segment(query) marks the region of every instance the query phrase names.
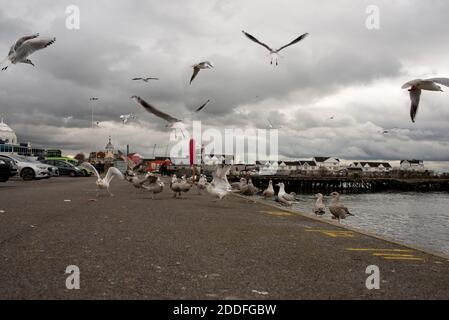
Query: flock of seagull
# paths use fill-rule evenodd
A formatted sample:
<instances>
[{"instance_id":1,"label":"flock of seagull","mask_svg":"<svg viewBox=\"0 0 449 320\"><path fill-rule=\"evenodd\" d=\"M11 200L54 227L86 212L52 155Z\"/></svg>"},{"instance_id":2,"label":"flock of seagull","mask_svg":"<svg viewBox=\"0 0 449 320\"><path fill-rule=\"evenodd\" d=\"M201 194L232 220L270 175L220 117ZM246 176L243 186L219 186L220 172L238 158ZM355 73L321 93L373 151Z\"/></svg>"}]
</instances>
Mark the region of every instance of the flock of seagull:
<instances>
[{"instance_id":1,"label":"flock of seagull","mask_svg":"<svg viewBox=\"0 0 449 320\"><path fill-rule=\"evenodd\" d=\"M196 183L196 176L188 180L184 175L180 180L174 175L170 183L170 188L173 192L175 197L179 197L190 190L192 186L196 184L199 194L204 190L220 200L230 193L237 193L250 196L258 194L260 190L254 186L251 180L242 179L239 183L231 185L226 178L232 166L219 166L212 176L212 182L207 182L206 176L201 175ZM112 180L116 177L127 180L137 188L150 191L153 196L163 191L164 185L160 178L149 173L142 179L136 175L134 168L130 167L124 175L117 168L111 167L103 179L96 169L89 163L81 164L96 173L98 191L104 189L113 197L109 189ZM36 66L29 58L34 52L41 50L55 43L56 38L40 37L39 32L33 35L20 37L11 47L6 58L0 64L1 70L5 71L12 65L20 63ZM401 89L408 89L411 102L410 113L411 121L415 122L422 91L443 91L440 85L449 87L449 78L432 78L428 79L415 79L404 84ZM271 59L270 64L278 65L281 51L304 40L309 34L305 33L277 49L274 49L247 32L242 31L245 37L268 50ZM176 124L185 121L162 111L138 96L131 96L133 100L148 112L166 121L166 127L171 128ZM334 218L339 220L351 215L348 209L339 203L339 194L334 191L329 207L330 211ZM286 193L284 183L278 183L279 191L275 199L283 205L289 206L296 199L296 195ZM203 61L192 66L193 73L190 79L190 85L202 70L212 69L216 66L210 61ZM321 216L326 212L322 194L316 194L317 199L314 210L316 215ZM268 186L261 194L267 198L276 196L271 180ZM147 82L160 80L156 77L135 77L133 81ZM120 115L120 120L125 124L136 117L132 114ZM195 109L192 114L202 111L209 103L210 99ZM68 116L63 119L66 124L73 116ZM275 128L272 122L268 119L270 128ZM95 125L100 127L100 122L96 121ZM95 101L99 98L91 98L90 101ZM385 135L389 131L383 131Z\"/></svg>"},{"instance_id":2,"label":"flock of seagull","mask_svg":"<svg viewBox=\"0 0 449 320\"><path fill-rule=\"evenodd\" d=\"M56 38L40 37L39 33L31 35L20 37L11 47L6 58L0 62L1 70L6 70L12 65L19 63L23 63L36 66L28 57L35 52L45 48L55 43ZM409 89L411 102L410 115L412 122L415 122L417 112L420 101L422 90L429 91L443 91L440 85L449 87L449 78L432 78L428 79L416 79L403 84L402 89ZM270 64L273 64L273 60L278 66L278 57L280 57L280 52L286 48L298 43L305 39L310 34L304 33L287 44L275 49L269 46L252 35L242 30L245 37L268 50L271 57ZM148 111L165 120L170 124L182 121L174 117L170 116L166 113L159 110L149 104L142 103L143 99L135 99L139 97L132 97ZM201 70L214 68L214 64L209 61L203 61L192 66L193 73L190 79L190 85ZM159 80L159 78L153 77L136 77L131 80L142 81L147 83L151 80ZM122 120L124 124L129 120L124 118Z\"/></svg>"},{"instance_id":3,"label":"flock of seagull","mask_svg":"<svg viewBox=\"0 0 449 320\"><path fill-rule=\"evenodd\" d=\"M209 183L205 174L200 174L198 181L196 175L188 178L184 175L179 179L176 175L172 175L169 187L173 194L173 198L180 198L182 194L188 193L195 185L199 195L206 191L218 201L223 199L230 194L238 194L251 197L259 195L267 199L274 199L283 206L292 206L293 203L299 201L298 197L294 192L288 193L285 190L285 185L281 182L276 185L280 188L276 196L272 180L270 180L267 188L262 191L254 185L251 179L241 178L239 182L230 184L227 177L233 165L219 165L212 174L213 180ZM124 174L115 167L110 167L103 178L92 164L86 162L81 165L95 173L97 179L96 183L97 189L96 197L98 198L101 190L106 190L112 198L114 196L110 190L112 180L116 177L119 179L128 181L134 188L148 192L154 200L155 196L163 191L165 185L160 176L149 172L143 177L139 177L138 172L141 167L142 161L136 164L123 153L119 151L119 155L127 164L128 168ZM331 193L332 198L329 206L329 210L333 219L340 220L353 215L348 209L339 202L340 195L336 192ZM314 208L314 213L318 216L323 216L326 212L326 207L323 202L323 195L320 193L316 194L317 199Z\"/></svg>"}]
</instances>

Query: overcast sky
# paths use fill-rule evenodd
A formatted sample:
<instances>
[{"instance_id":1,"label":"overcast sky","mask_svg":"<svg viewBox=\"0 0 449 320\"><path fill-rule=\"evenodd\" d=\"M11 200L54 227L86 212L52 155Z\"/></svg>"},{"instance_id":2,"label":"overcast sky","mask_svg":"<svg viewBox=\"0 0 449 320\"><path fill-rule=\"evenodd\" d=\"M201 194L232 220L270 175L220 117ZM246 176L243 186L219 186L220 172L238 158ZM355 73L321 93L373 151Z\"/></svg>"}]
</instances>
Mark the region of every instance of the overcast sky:
<instances>
[{"instance_id":1,"label":"overcast sky","mask_svg":"<svg viewBox=\"0 0 449 320\"><path fill-rule=\"evenodd\" d=\"M170 135L162 120L147 113L129 98L137 94L172 115L183 117L207 99L213 100L195 119L202 121L204 127L223 128L268 128L267 117L279 127L279 152L281 158L308 158L317 155L328 155L348 159L387 159L418 158L428 160L449 160L449 93L424 92L415 125L410 121L408 92L400 86L410 79L449 75L449 44L445 30L449 16L449 1L420 1L408 0L386 1L332 0L324 1L272 0L120 1L74 1L32 0L0 1L0 52L5 56L17 37L34 33L57 38L55 45L30 56L37 68L27 65L15 65L0 74L0 112L6 114L6 121L15 129L20 141L48 147L58 147L69 153L104 147L110 134L115 146L122 149L128 142L132 150L151 157L154 144L158 144L157 153L164 153ZM302 42L284 50L278 67L270 65L266 50L245 38L240 30L247 31L273 47L279 47L307 31L311 35ZM72 4L80 7L80 30L66 29L66 7ZM365 26L367 5L376 5L380 10L380 30L370 30ZM189 85L193 64L205 60L213 61L216 68L200 72L193 84ZM104 128L91 129L91 106L88 99L93 96L101 98L95 105L95 121L101 121ZM120 123L119 115L135 112L139 120L125 126ZM155 76L161 79L148 84L130 81L135 76ZM64 125L63 119L72 115L74 119Z\"/></svg>"}]
</instances>

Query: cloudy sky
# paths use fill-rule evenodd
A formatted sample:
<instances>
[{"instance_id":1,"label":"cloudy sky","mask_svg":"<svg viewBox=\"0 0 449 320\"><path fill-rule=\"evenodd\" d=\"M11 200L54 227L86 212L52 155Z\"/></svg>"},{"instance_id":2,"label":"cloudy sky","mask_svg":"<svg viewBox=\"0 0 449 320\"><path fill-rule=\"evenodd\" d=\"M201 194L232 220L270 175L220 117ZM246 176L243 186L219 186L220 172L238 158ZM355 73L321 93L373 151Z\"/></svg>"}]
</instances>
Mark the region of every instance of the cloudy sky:
<instances>
[{"instance_id":1,"label":"cloudy sky","mask_svg":"<svg viewBox=\"0 0 449 320\"><path fill-rule=\"evenodd\" d=\"M43 36L57 37L56 44L30 57L37 66L15 65L0 74L0 111L15 130L20 140L42 146L60 148L69 153L104 147L110 134L116 147L122 148L129 143L132 150L151 157L155 143L156 153L163 154L169 141L169 133L161 120L147 113L129 98L137 94L170 114L183 117L207 99L213 100L203 112L195 116L207 128L267 129L269 119L279 128L279 153L281 158L308 158L317 155L331 155L347 159L387 159L418 158L437 161L449 161L449 94L424 92L415 125L410 121L408 92L400 89L402 84L411 79L449 75L449 45L444 27L449 19L449 2L444 0L421 1L415 0L382 1L338 0L303 1L295 0L263 0L113 1L0 0L0 50L5 56L17 37L38 32ZM270 65L266 50L245 38L240 30L245 30L274 47L279 47L307 31L311 35L302 42L284 50L278 67ZM66 6L74 4L80 8L80 30L69 30L66 26ZM380 30L371 30L366 27L368 5L376 5L380 11ZM215 69L202 71L190 86L191 65L204 60L214 61ZM93 96L101 98L94 106L95 120L100 121L103 128L91 129L91 105L88 99ZM135 112L139 120L126 126L121 125L119 115ZM135 76L157 76L161 80L147 84L131 81ZM73 120L64 125L63 117L73 116Z\"/></svg>"}]
</instances>

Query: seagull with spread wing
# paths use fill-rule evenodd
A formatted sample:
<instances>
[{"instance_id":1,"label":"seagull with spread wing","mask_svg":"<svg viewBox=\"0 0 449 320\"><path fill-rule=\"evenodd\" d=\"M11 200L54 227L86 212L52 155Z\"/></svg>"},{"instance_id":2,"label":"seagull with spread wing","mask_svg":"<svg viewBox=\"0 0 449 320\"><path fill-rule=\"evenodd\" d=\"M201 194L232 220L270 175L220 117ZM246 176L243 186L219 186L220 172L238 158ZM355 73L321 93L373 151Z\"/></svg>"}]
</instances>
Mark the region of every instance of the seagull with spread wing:
<instances>
[{"instance_id":1,"label":"seagull with spread wing","mask_svg":"<svg viewBox=\"0 0 449 320\"><path fill-rule=\"evenodd\" d=\"M63 117L63 121L65 125L67 125L69 121L73 119L73 116L66 116L68 117Z\"/></svg>"},{"instance_id":2,"label":"seagull with spread wing","mask_svg":"<svg viewBox=\"0 0 449 320\"><path fill-rule=\"evenodd\" d=\"M183 120L173 117L170 115L161 111L141 98L137 96L132 96L131 98L137 103L143 107L147 112L151 113L167 122L166 127L168 128L172 128L174 124L181 122Z\"/></svg>"},{"instance_id":3,"label":"seagull with spread wing","mask_svg":"<svg viewBox=\"0 0 449 320\"><path fill-rule=\"evenodd\" d=\"M160 118L165 120L167 122L166 127L168 128L172 128L172 130L177 123L181 123L184 121L181 119L179 119L172 116L159 110L141 98L137 96L133 96L132 99L137 103L143 107L146 111L155 115ZM205 107L210 101L211 100L207 100L204 104L197 108L194 113L196 113L200 111L205 108ZM181 128L181 132L184 137L184 134Z\"/></svg>"},{"instance_id":4,"label":"seagull with spread wing","mask_svg":"<svg viewBox=\"0 0 449 320\"><path fill-rule=\"evenodd\" d=\"M213 179L211 183L206 183L206 188L207 192L213 196L218 198L218 200L221 200L230 193L232 192L232 188L228 181L227 176L230 170L231 170L231 166L219 166L216 171L212 173Z\"/></svg>"},{"instance_id":5,"label":"seagull with spread wing","mask_svg":"<svg viewBox=\"0 0 449 320\"><path fill-rule=\"evenodd\" d=\"M101 179L101 177L97 170L93 165L88 162L85 162L81 164L81 166L86 168L93 172L94 172L97 177L97 179L96 184L98 189L96 195L98 198L100 190L102 190L106 189L110 196L112 197L114 196L109 190L111 182L114 178L114 177L118 177L120 179L124 179L123 175L118 169L114 167L110 167L107 172L105 177Z\"/></svg>"},{"instance_id":6,"label":"seagull with spread wing","mask_svg":"<svg viewBox=\"0 0 449 320\"><path fill-rule=\"evenodd\" d=\"M269 129L276 130L276 129L280 129L282 128L281 126L277 127L273 126L275 125L269 120L271 119L267 119L267 120L269 124Z\"/></svg>"},{"instance_id":7,"label":"seagull with spread wing","mask_svg":"<svg viewBox=\"0 0 449 320\"><path fill-rule=\"evenodd\" d=\"M128 121L132 119L133 120L137 119L135 115L131 113L132 114L120 115L120 119L122 122L124 126Z\"/></svg>"},{"instance_id":8,"label":"seagull with spread wing","mask_svg":"<svg viewBox=\"0 0 449 320\"><path fill-rule=\"evenodd\" d=\"M268 50L271 57L271 61L270 64L273 64L273 56L275 56L275 62L277 66L278 64L278 60L279 52L284 49L301 41L306 38L309 34L305 33L295 39L289 43L283 46L278 49L273 49L250 34L242 30L242 32L247 38L256 43L264 47Z\"/></svg>"},{"instance_id":9,"label":"seagull with spread wing","mask_svg":"<svg viewBox=\"0 0 449 320\"><path fill-rule=\"evenodd\" d=\"M191 84L193 80L194 80L201 69L209 69L214 68L214 66L212 62L208 61L204 61L196 64L192 66L193 68L193 73L190 80L190 84Z\"/></svg>"},{"instance_id":10,"label":"seagull with spread wing","mask_svg":"<svg viewBox=\"0 0 449 320\"><path fill-rule=\"evenodd\" d=\"M138 77L131 79L134 81L142 81L148 83L150 79L151 80L159 80L159 78L151 77Z\"/></svg>"},{"instance_id":11,"label":"seagull with spread wing","mask_svg":"<svg viewBox=\"0 0 449 320\"><path fill-rule=\"evenodd\" d=\"M449 78L433 78L429 79L424 80L420 79L416 79L408 82L403 85L401 89L405 89L409 88L411 104L410 114L412 122L415 122L415 119L420 101L420 98L422 90L433 91L443 91L438 84L440 84L449 87Z\"/></svg>"},{"instance_id":12,"label":"seagull with spread wing","mask_svg":"<svg viewBox=\"0 0 449 320\"><path fill-rule=\"evenodd\" d=\"M7 63L7 65L1 69L4 71L12 64L22 63L29 64L35 66L34 64L28 57L32 54L37 51L45 48L52 44L56 41L56 38L39 38L39 33L36 34L22 37L15 42L11 47L7 57L0 63L0 65Z\"/></svg>"}]
</instances>

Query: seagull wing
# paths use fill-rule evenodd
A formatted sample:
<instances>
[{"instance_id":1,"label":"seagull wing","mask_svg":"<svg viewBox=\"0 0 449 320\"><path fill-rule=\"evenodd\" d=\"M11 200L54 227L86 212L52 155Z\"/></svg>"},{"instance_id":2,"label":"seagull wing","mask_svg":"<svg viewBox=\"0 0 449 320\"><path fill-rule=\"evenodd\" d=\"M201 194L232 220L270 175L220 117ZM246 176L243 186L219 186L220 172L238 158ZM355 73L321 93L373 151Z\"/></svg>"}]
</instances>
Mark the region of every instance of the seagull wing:
<instances>
[{"instance_id":1,"label":"seagull wing","mask_svg":"<svg viewBox=\"0 0 449 320\"><path fill-rule=\"evenodd\" d=\"M97 170L93 165L88 162L85 162L80 165L82 167L84 167L92 171L93 172L94 172L98 179L101 179L101 177Z\"/></svg>"},{"instance_id":2,"label":"seagull wing","mask_svg":"<svg viewBox=\"0 0 449 320\"><path fill-rule=\"evenodd\" d=\"M149 78L144 79L148 81L149 80L159 80L159 78L151 77L147 77Z\"/></svg>"},{"instance_id":3,"label":"seagull wing","mask_svg":"<svg viewBox=\"0 0 449 320\"><path fill-rule=\"evenodd\" d=\"M36 51L43 49L54 43L56 40L56 38L44 38L40 39L33 39L25 41L21 46L16 49L16 55L19 59L23 59L30 55Z\"/></svg>"},{"instance_id":4,"label":"seagull wing","mask_svg":"<svg viewBox=\"0 0 449 320\"><path fill-rule=\"evenodd\" d=\"M196 113L204 109L210 101L209 98L206 102L195 110L194 113Z\"/></svg>"},{"instance_id":5,"label":"seagull wing","mask_svg":"<svg viewBox=\"0 0 449 320\"><path fill-rule=\"evenodd\" d=\"M301 41L306 38L309 34L307 33L305 33L295 39L289 43L279 48L277 51L278 52L284 49L285 48L297 43Z\"/></svg>"},{"instance_id":6,"label":"seagull wing","mask_svg":"<svg viewBox=\"0 0 449 320\"><path fill-rule=\"evenodd\" d=\"M201 69L197 66L194 66L193 69L193 73L190 80L190 85L192 82L196 77L200 70Z\"/></svg>"},{"instance_id":7,"label":"seagull wing","mask_svg":"<svg viewBox=\"0 0 449 320\"><path fill-rule=\"evenodd\" d=\"M416 80L412 80L404 84L401 88L404 89L411 87L414 85L418 84L418 83L423 81L420 79L414 79Z\"/></svg>"},{"instance_id":8,"label":"seagull wing","mask_svg":"<svg viewBox=\"0 0 449 320\"><path fill-rule=\"evenodd\" d=\"M39 35L39 33L36 34L28 36L26 36L19 38L16 42L11 48L10 53L13 51L17 50L25 41L37 38Z\"/></svg>"},{"instance_id":9,"label":"seagull wing","mask_svg":"<svg viewBox=\"0 0 449 320\"><path fill-rule=\"evenodd\" d=\"M113 179L113 178L117 176L118 177L121 179L124 179L124 177L122 173L115 167L110 167L105 177L105 181L109 184Z\"/></svg>"},{"instance_id":10,"label":"seagull wing","mask_svg":"<svg viewBox=\"0 0 449 320\"><path fill-rule=\"evenodd\" d=\"M449 87L449 78L430 78L432 79L427 79L427 80L441 84L447 87Z\"/></svg>"},{"instance_id":11,"label":"seagull wing","mask_svg":"<svg viewBox=\"0 0 449 320\"><path fill-rule=\"evenodd\" d=\"M139 77L131 79L135 81L138 80L143 80L143 78Z\"/></svg>"},{"instance_id":12,"label":"seagull wing","mask_svg":"<svg viewBox=\"0 0 449 320\"><path fill-rule=\"evenodd\" d=\"M133 97L134 100L139 104L147 111L165 120L170 123L178 122L182 121L169 115L157 109L139 97Z\"/></svg>"},{"instance_id":13,"label":"seagull wing","mask_svg":"<svg viewBox=\"0 0 449 320\"><path fill-rule=\"evenodd\" d=\"M411 104L410 115L413 123L414 121L415 123L415 119L420 101L421 91L422 90L418 89L416 90L411 90L410 92L410 96Z\"/></svg>"},{"instance_id":14,"label":"seagull wing","mask_svg":"<svg viewBox=\"0 0 449 320\"><path fill-rule=\"evenodd\" d=\"M264 43L260 41L256 38L250 34L242 30L242 32L247 38L256 43L264 47L271 52L274 51L274 50L269 47L269 46Z\"/></svg>"}]
</instances>

